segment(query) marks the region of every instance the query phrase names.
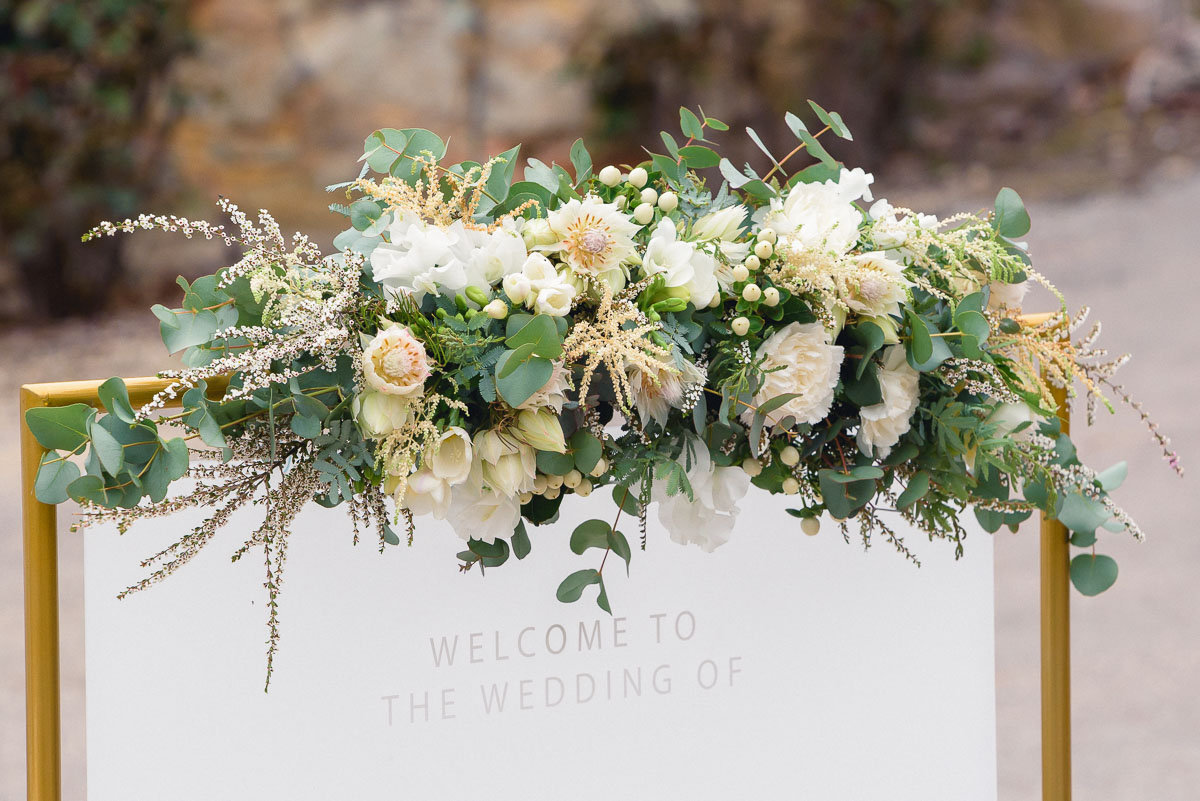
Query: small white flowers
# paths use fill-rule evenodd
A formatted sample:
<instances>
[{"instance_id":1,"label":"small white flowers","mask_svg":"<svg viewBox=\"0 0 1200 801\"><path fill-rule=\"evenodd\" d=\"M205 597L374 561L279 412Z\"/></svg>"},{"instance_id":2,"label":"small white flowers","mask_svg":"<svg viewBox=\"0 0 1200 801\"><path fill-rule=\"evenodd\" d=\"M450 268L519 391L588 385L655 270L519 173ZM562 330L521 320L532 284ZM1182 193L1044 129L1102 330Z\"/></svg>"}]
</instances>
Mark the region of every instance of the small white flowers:
<instances>
[{"instance_id":1,"label":"small white flowers","mask_svg":"<svg viewBox=\"0 0 1200 801\"><path fill-rule=\"evenodd\" d=\"M527 257L519 272L506 275L502 283L505 293L514 304L523 304L539 313L555 316L569 315L576 293L574 285L558 272L553 263L543 253L533 253Z\"/></svg>"},{"instance_id":2,"label":"small white flowers","mask_svg":"<svg viewBox=\"0 0 1200 801\"><path fill-rule=\"evenodd\" d=\"M766 421L775 427L789 417L796 423L816 424L825 418L831 408L843 357L843 347L830 344L829 334L820 323L801 324L794 321L773 334L759 347L758 356L763 359L764 383L753 398L756 406L780 395L791 394L799 395L766 415ZM747 409L741 416L748 426L753 421L755 410Z\"/></svg>"},{"instance_id":3,"label":"small white flowers","mask_svg":"<svg viewBox=\"0 0 1200 801\"><path fill-rule=\"evenodd\" d=\"M904 346L894 345L884 350L878 378L882 394L882 402L864 407L860 411L861 424L857 436L858 448L866 455L881 459L887 456L903 434L909 430L911 417L918 404L919 373L907 364Z\"/></svg>"},{"instance_id":4,"label":"small white flowers","mask_svg":"<svg viewBox=\"0 0 1200 801\"><path fill-rule=\"evenodd\" d=\"M403 326L393 326L379 331L364 350L362 360L364 377L368 388L390 395L417 396L423 394L424 381L431 374L424 345L414 337L409 329Z\"/></svg>"}]
</instances>

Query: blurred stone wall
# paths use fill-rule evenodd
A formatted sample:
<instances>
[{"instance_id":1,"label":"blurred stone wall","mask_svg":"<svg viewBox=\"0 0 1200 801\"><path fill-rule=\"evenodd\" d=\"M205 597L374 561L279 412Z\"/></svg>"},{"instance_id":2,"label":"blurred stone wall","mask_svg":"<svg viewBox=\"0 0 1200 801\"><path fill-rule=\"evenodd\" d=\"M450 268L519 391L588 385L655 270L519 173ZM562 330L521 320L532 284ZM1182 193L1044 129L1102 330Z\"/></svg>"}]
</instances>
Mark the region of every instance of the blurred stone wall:
<instances>
[{"instance_id":1,"label":"blurred stone wall","mask_svg":"<svg viewBox=\"0 0 1200 801\"><path fill-rule=\"evenodd\" d=\"M196 48L175 65L169 79L188 104L171 133L163 171L171 188L154 210L209 215L218 194L249 208L271 209L285 227L326 238L341 227L321 187L354 177L363 137L379 127L427 127L450 139L451 159L476 158L521 142L527 155L563 160L573 138L585 134L598 159L638 160L641 144L657 144L657 129L677 127L679 104L698 105L735 126L725 138L734 159L762 159L739 129L750 124L780 153L792 148L780 118L810 97L844 114L857 139L836 154L912 184L973 164L1044 169L1043 156L1075 157L1089 181L1099 164L1127 154L1140 135L1141 109L1131 113L1126 79L1168 31L1194 25L1178 0L905 0L476 0L199 0L190 5ZM173 275L210 271L222 257L215 245L148 236L128 249L127 300L170 298ZM1164 77L1178 74L1181 56L1171 50L1142 83L1161 94ZM1186 77L1200 72L1186 65L1167 94L1195 91Z\"/></svg>"}]
</instances>

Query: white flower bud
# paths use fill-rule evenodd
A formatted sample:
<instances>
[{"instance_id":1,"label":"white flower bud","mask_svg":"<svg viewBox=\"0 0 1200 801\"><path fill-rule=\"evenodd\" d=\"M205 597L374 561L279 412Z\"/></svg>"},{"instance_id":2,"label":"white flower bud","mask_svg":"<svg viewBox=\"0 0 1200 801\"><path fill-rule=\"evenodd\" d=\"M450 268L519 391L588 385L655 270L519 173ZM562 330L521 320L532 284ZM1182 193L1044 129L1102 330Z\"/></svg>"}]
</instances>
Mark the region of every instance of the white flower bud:
<instances>
[{"instance_id":1,"label":"white flower bud","mask_svg":"<svg viewBox=\"0 0 1200 801\"><path fill-rule=\"evenodd\" d=\"M581 480L579 484L574 489L575 494L581 497L586 497L591 494L593 487L592 483L587 478Z\"/></svg>"},{"instance_id":2,"label":"white flower bud","mask_svg":"<svg viewBox=\"0 0 1200 801\"><path fill-rule=\"evenodd\" d=\"M516 425L512 430L522 441L539 450L561 453L567 452L564 437L559 418L548 407L538 409L524 409L519 412Z\"/></svg>"},{"instance_id":3,"label":"white flower bud","mask_svg":"<svg viewBox=\"0 0 1200 801\"><path fill-rule=\"evenodd\" d=\"M641 191L641 201L652 205L656 204L658 200L658 192L652 187L647 187Z\"/></svg>"},{"instance_id":4,"label":"white flower bud","mask_svg":"<svg viewBox=\"0 0 1200 801\"><path fill-rule=\"evenodd\" d=\"M761 262L758 256L752 254L752 255L747 256L743 263L747 270L752 271L758 270L761 265Z\"/></svg>"},{"instance_id":5,"label":"white flower bud","mask_svg":"<svg viewBox=\"0 0 1200 801\"><path fill-rule=\"evenodd\" d=\"M798 464L800 457L799 450L789 444L782 448L779 454L780 461L788 467L792 467Z\"/></svg>"},{"instance_id":6,"label":"white flower bud","mask_svg":"<svg viewBox=\"0 0 1200 801\"><path fill-rule=\"evenodd\" d=\"M591 477L600 477L607 471L609 466L606 460L603 457L598 460L596 464L590 472Z\"/></svg>"},{"instance_id":7,"label":"white flower bud","mask_svg":"<svg viewBox=\"0 0 1200 801\"><path fill-rule=\"evenodd\" d=\"M614 187L621 181L621 171L613 165L609 165L602 168L598 175L600 182L609 187Z\"/></svg>"},{"instance_id":8,"label":"white flower bud","mask_svg":"<svg viewBox=\"0 0 1200 801\"><path fill-rule=\"evenodd\" d=\"M779 303L781 298L778 290L774 287L769 287L763 291L763 301L767 306L772 307L777 306Z\"/></svg>"},{"instance_id":9,"label":"white flower bud","mask_svg":"<svg viewBox=\"0 0 1200 801\"><path fill-rule=\"evenodd\" d=\"M633 216L635 221L642 225L648 224L653 219L654 211L653 207L648 203L641 203L634 209Z\"/></svg>"},{"instance_id":10,"label":"white flower bud","mask_svg":"<svg viewBox=\"0 0 1200 801\"><path fill-rule=\"evenodd\" d=\"M794 477L787 477L782 483L782 490L785 495L793 495L798 494L800 487L799 483Z\"/></svg>"},{"instance_id":11,"label":"white flower bud","mask_svg":"<svg viewBox=\"0 0 1200 801\"><path fill-rule=\"evenodd\" d=\"M754 254L760 259L764 260L770 258L774 251L772 243L760 240L754 247Z\"/></svg>"},{"instance_id":12,"label":"white flower bud","mask_svg":"<svg viewBox=\"0 0 1200 801\"><path fill-rule=\"evenodd\" d=\"M820 529L820 523L818 518L814 517L808 517L801 520L801 528L804 534L810 536L816 535Z\"/></svg>"},{"instance_id":13,"label":"white flower bud","mask_svg":"<svg viewBox=\"0 0 1200 801\"><path fill-rule=\"evenodd\" d=\"M774 244L777 240L777 235L776 231L770 228L765 228L759 232L758 237L759 241L765 241Z\"/></svg>"},{"instance_id":14,"label":"white flower bud","mask_svg":"<svg viewBox=\"0 0 1200 801\"><path fill-rule=\"evenodd\" d=\"M742 464L742 467L745 473L752 478L761 474L763 467L760 461L752 457L748 457Z\"/></svg>"},{"instance_id":15,"label":"white flower bud","mask_svg":"<svg viewBox=\"0 0 1200 801\"><path fill-rule=\"evenodd\" d=\"M505 276L502 283L505 293L514 304L521 304L529 297L532 286L530 278L522 273L513 273Z\"/></svg>"},{"instance_id":16,"label":"white flower bud","mask_svg":"<svg viewBox=\"0 0 1200 801\"><path fill-rule=\"evenodd\" d=\"M634 187L640 189L645 186L648 180L648 173L643 167L636 167L630 171L627 180Z\"/></svg>"},{"instance_id":17,"label":"white flower bud","mask_svg":"<svg viewBox=\"0 0 1200 801\"><path fill-rule=\"evenodd\" d=\"M572 469L563 476L563 485L572 489L577 488L583 479L582 473L576 469Z\"/></svg>"},{"instance_id":18,"label":"white flower bud","mask_svg":"<svg viewBox=\"0 0 1200 801\"><path fill-rule=\"evenodd\" d=\"M668 191L659 196L658 201L659 208L668 213L674 210L678 207L678 196L673 192Z\"/></svg>"},{"instance_id":19,"label":"white flower bud","mask_svg":"<svg viewBox=\"0 0 1200 801\"><path fill-rule=\"evenodd\" d=\"M749 277L749 271L745 265L738 265L732 268L732 276L735 282L741 282L746 281Z\"/></svg>"},{"instance_id":20,"label":"white flower bud","mask_svg":"<svg viewBox=\"0 0 1200 801\"><path fill-rule=\"evenodd\" d=\"M732 321L731 328L734 334L738 336L745 336L749 330L749 320L743 316L739 316Z\"/></svg>"},{"instance_id":21,"label":"white flower bud","mask_svg":"<svg viewBox=\"0 0 1200 801\"><path fill-rule=\"evenodd\" d=\"M508 306L501 299L497 298L492 300L484 306L483 310L490 318L504 320L508 314Z\"/></svg>"},{"instance_id":22,"label":"white flower bud","mask_svg":"<svg viewBox=\"0 0 1200 801\"><path fill-rule=\"evenodd\" d=\"M756 302L762 297L762 289L756 284L751 283L746 285L742 291L742 298L748 302Z\"/></svg>"}]
</instances>

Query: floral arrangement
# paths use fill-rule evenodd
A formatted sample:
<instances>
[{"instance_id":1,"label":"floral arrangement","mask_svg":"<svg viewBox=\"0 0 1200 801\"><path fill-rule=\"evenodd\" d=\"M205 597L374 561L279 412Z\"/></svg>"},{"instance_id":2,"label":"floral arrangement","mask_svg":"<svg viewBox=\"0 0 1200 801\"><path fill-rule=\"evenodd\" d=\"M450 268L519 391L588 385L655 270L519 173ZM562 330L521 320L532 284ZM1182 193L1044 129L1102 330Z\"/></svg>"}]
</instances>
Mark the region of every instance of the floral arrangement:
<instances>
[{"instance_id":1,"label":"floral arrangement","mask_svg":"<svg viewBox=\"0 0 1200 801\"><path fill-rule=\"evenodd\" d=\"M788 114L797 148L778 159L747 129L770 165L764 174L721 158L712 139L729 129L719 120L681 108L681 138L663 132L663 150L640 164L596 169L581 140L570 149L570 168L530 159L518 177L518 147L484 161L446 164L444 141L425 129L380 130L367 137L358 180L329 188L347 197L330 207L350 221L328 257L302 234L287 240L265 210L254 219L222 199L233 227L151 215L97 226L84 239L149 228L220 239L242 252L235 264L189 283L179 308L154 307L168 351L182 354L183 368L162 373L172 385L144 408L134 409L121 379L109 379L99 390L104 412L82 405L29 410L27 424L47 451L36 479L36 496L45 503L79 501L89 522L129 523L195 506L209 511L207 520L143 564L152 572L129 592L152 585L187 563L239 507L259 506L263 520L233 558L259 548L266 557L269 603L268 680L279 635L277 605L291 522L308 502L348 509L354 535L370 531L381 549L414 538L418 518L446 519L467 543L457 556L462 571L491 569L531 553L529 527L553 523L565 498L606 491L614 511L575 528L569 548L592 562L563 579L556 596L571 603L594 585L598 606L610 611L603 571L611 555L629 564L634 548L619 525L637 526L642 549L652 506L675 542L711 551L732 537L739 502L751 487L792 497L799 529L812 536L827 512L845 539L881 537L916 562L888 520L900 519L962 551L968 509L988 532L1017 525L1037 509L1062 520L1083 552L1072 561L1071 578L1085 595L1103 591L1116 579L1116 563L1094 551L1099 529L1143 534L1109 497L1126 472L1122 464L1098 473L1081 463L1055 412L1077 391L1087 395L1089 419L1106 391L1133 403L1111 376L1121 363L1093 345L1100 326L1072 341L1087 312L1069 319L1062 298L1032 266L1021 239L1031 222L1016 192L1002 189L991 212L938 219L872 198L872 175L838 164L818 137L851 137L840 116L812 103L821 131ZM1058 312L1022 318L1022 298L1032 283L1054 293ZM1180 468L1166 438L1149 426L1174 468ZM180 396L183 410L167 415L164 401ZM187 478L186 492L171 494L172 483ZM812 161L789 173L801 151Z\"/></svg>"}]
</instances>

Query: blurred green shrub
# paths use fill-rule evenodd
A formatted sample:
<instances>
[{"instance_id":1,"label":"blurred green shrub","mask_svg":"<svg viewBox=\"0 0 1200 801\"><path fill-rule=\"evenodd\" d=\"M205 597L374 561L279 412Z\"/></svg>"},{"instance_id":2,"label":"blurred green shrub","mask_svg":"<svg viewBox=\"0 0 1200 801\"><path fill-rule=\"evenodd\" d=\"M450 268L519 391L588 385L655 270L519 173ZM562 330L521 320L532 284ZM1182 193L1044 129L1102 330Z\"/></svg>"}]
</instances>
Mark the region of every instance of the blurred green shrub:
<instances>
[{"instance_id":1,"label":"blurred green shrub","mask_svg":"<svg viewBox=\"0 0 1200 801\"><path fill-rule=\"evenodd\" d=\"M15 306L26 316L83 314L101 309L121 277L121 242L116 238L83 246L79 235L101 219L128 217L144 206L147 196L164 187L163 151L169 129L182 104L164 80L172 61L191 47L186 2L180 0L9 0L0 4L0 253L24 296L17 305L9 298L9 315Z\"/></svg>"}]
</instances>

